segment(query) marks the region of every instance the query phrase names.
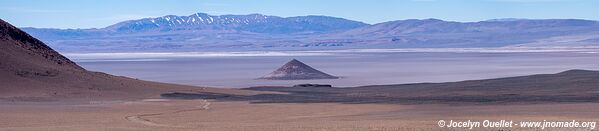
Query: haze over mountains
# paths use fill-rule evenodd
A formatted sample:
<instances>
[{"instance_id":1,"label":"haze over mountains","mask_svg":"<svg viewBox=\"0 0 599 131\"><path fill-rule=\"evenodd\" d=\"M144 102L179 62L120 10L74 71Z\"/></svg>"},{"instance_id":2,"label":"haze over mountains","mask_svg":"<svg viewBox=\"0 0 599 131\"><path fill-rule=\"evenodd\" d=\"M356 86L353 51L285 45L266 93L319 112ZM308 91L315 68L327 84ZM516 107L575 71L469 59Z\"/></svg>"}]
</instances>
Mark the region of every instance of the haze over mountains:
<instances>
[{"instance_id":1,"label":"haze over mountains","mask_svg":"<svg viewBox=\"0 0 599 131\"><path fill-rule=\"evenodd\" d=\"M536 47L558 47L591 46L599 45L599 22L589 20L567 19L549 19L541 20L519 19L500 19L476 22L454 22L435 19L416 19L385 22L371 25L356 21L326 16L314 16L280 17L257 14L243 15L227 15L215 16L202 13L198 13L187 16L177 16L171 15L155 18L146 18L121 22L101 29L54 29L22 28L27 32L47 43L52 47L60 51L69 52L95 52L150 51L232 51L255 50L303 50L326 49L379 48L460 48L483 47L509 47L513 46Z\"/></svg>"}]
</instances>

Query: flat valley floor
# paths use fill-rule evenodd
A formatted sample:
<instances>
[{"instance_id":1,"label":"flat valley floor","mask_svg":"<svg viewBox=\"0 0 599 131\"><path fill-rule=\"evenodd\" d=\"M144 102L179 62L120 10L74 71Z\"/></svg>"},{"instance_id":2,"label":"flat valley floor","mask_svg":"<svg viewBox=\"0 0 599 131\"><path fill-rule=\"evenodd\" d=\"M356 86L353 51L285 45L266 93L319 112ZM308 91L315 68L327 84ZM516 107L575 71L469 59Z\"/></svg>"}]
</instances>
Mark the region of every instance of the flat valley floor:
<instances>
[{"instance_id":1,"label":"flat valley floor","mask_svg":"<svg viewBox=\"0 0 599 131\"><path fill-rule=\"evenodd\" d=\"M194 130L218 131L229 130L233 131L300 130L324 130L328 131L365 130L469 130L466 128L442 128L437 125L439 120L481 121L486 120L541 121L599 121L599 103L567 103L545 104L475 105L410 105L388 104L366 104L304 103L298 104L286 103L251 104L247 102L232 102L197 100L181 100L148 99L141 101L103 101L80 104L47 102L43 103L0 103L0 130L36 131L40 130L61 131L69 131L140 130ZM472 130L541 130L537 128L475 128ZM591 130L588 128L551 128L546 130Z\"/></svg>"},{"instance_id":2,"label":"flat valley floor","mask_svg":"<svg viewBox=\"0 0 599 131\"><path fill-rule=\"evenodd\" d=\"M446 82L507 77L537 74L555 73L573 69L599 70L599 63L596 59L599 55L599 49L594 49L590 51L550 52L426 52L336 52L314 53L310 55L294 52L281 56L193 56L199 54L181 54L184 56L148 56L124 55L132 58L123 58L118 54L118 58L113 58L109 55L87 58L71 56L76 62L88 70L104 72L115 75L119 75L146 80L170 83L210 87L235 88L242 88L254 86L290 86L296 84L314 83L325 84L331 84L337 87L349 87L371 85L400 84L427 82ZM256 79L273 71L290 60L294 58L328 74L344 77L341 79L303 80L280 80L276 81Z\"/></svg>"}]
</instances>

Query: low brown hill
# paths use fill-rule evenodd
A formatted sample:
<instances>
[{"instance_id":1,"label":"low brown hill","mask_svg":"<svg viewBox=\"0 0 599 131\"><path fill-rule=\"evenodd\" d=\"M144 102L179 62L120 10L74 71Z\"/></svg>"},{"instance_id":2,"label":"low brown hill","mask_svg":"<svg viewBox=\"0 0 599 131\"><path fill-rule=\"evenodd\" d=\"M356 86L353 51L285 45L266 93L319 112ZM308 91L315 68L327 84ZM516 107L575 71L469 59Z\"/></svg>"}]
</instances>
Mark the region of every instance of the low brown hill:
<instances>
[{"instance_id":1,"label":"low brown hill","mask_svg":"<svg viewBox=\"0 0 599 131\"><path fill-rule=\"evenodd\" d=\"M123 77L114 76L104 73L87 71L75 63L52 49L37 39L4 21L0 19L0 101L42 101L65 100L118 100L144 98L157 96L161 93L173 91L205 90L216 91L225 91L224 89L202 88L187 86L144 81Z\"/></svg>"}]
</instances>

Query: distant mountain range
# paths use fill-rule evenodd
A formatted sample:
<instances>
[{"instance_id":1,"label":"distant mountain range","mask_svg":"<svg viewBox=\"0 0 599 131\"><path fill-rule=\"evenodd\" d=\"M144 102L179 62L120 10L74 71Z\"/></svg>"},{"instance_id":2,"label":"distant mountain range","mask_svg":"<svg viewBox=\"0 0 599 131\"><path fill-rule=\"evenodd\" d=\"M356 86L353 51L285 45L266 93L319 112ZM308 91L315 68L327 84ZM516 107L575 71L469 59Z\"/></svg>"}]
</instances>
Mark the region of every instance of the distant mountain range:
<instances>
[{"instance_id":1,"label":"distant mountain range","mask_svg":"<svg viewBox=\"0 0 599 131\"><path fill-rule=\"evenodd\" d=\"M357 38L364 41L365 44L381 45L388 48L401 47L454 48L483 47L527 46L580 46L597 45L599 41L599 22L587 20L567 19L557 19L535 20L520 19L502 20L495 20L465 23L444 21L436 19L426 19L422 20L403 20L380 23L365 27L358 28L330 35L331 37L338 38Z\"/></svg>"},{"instance_id":2,"label":"distant mountain range","mask_svg":"<svg viewBox=\"0 0 599 131\"><path fill-rule=\"evenodd\" d=\"M328 49L371 48L457 48L523 46L529 47L550 46L570 47L575 46L592 46L599 45L599 22L589 20L567 19L545 19L541 20L523 19L498 19L476 22L454 22L435 19L416 19L392 21L370 25L362 22L326 16L313 16L281 17L257 14L243 15L227 15L215 16L202 13L198 13L187 16L177 16L171 15L155 18L146 18L121 22L104 28L94 29L58 29L26 28L22 29L45 42L57 50L67 52L109 52L132 51L231 51L254 50L305 50Z\"/></svg>"},{"instance_id":3,"label":"distant mountain range","mask_svg":"<svg viewBox=\"0 0 599 131\"><path fill-rule=\"evenodd\" d=\"M161 32L168 31L191 30L228 30L243 31L261 33L270 33L272 34L306 32L310 33L315 32L325 32L351 29L359 27L368 26L365 23L344 19L325 16L304 16L283 18L275 16L268 16L260 14L240 15L231 15L213 16L203 13L198 13L188 16L179 16L171 15L155 18L148 18L137 20L126 21L108 27L105 29L121 32L138 32L157 31Z\"/></svg>"}]
</instances>

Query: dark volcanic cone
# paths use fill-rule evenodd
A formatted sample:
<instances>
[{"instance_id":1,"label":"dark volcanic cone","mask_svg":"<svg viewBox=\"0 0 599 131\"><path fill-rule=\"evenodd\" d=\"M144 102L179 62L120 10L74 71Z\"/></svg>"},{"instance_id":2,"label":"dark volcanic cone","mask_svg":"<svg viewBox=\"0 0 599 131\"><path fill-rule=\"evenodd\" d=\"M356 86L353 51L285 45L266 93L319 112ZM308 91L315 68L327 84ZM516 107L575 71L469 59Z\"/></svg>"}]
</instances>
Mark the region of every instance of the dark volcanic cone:
<instances>
[{"instance_id":1,"label":"dark volcanic cone","mask_svg":"<svg viewBox=\"0 0 599 131\"><path fill-rule=\"evenodd\" d=\"M337 79L340 77L333 76L320 71L313 68L295 59L292 60L276 70L269 74L258 79L280 80L298 80L317 79Z\"/></svg>"}]
</instances>

